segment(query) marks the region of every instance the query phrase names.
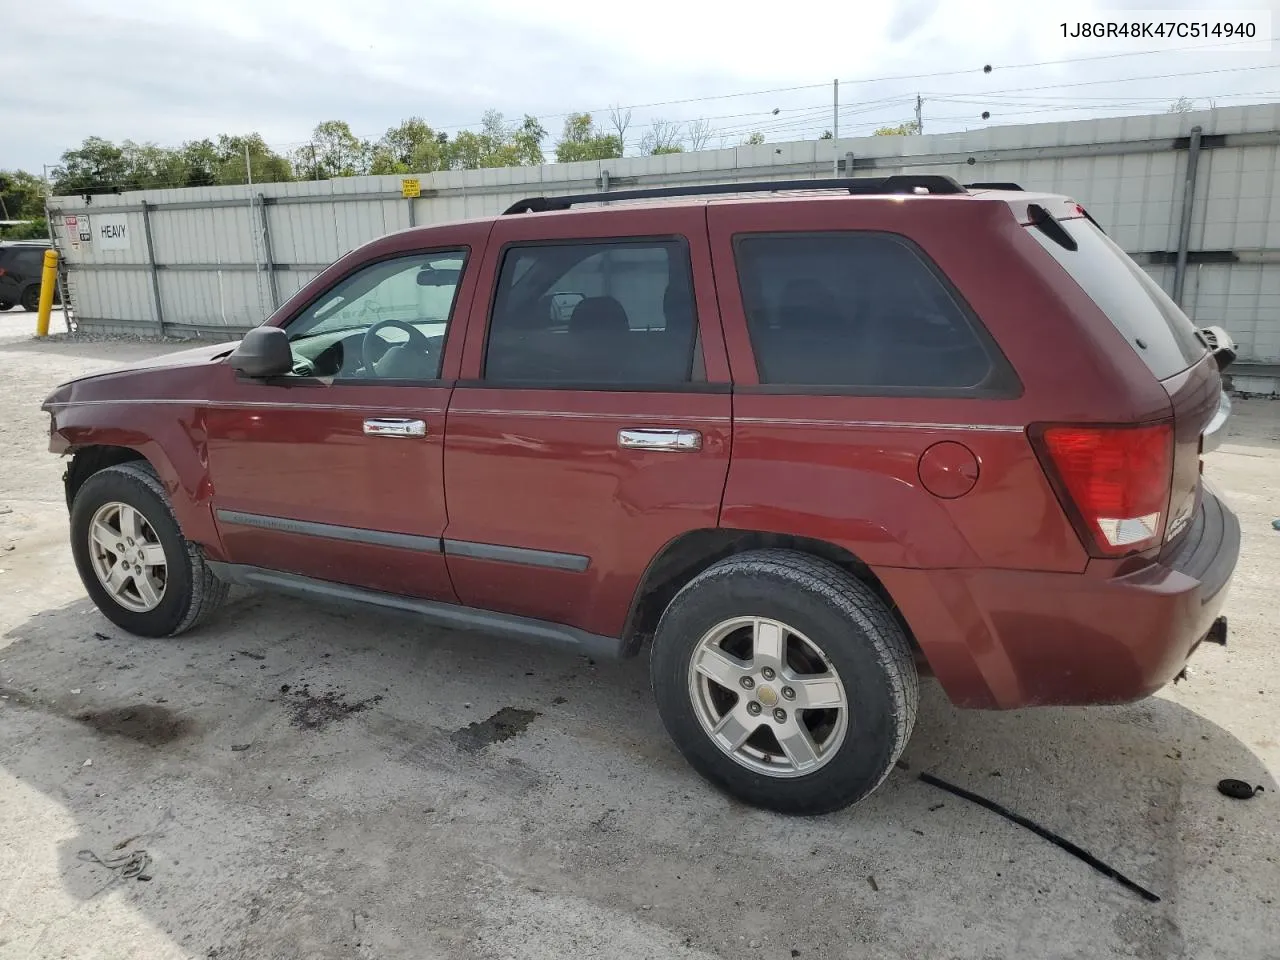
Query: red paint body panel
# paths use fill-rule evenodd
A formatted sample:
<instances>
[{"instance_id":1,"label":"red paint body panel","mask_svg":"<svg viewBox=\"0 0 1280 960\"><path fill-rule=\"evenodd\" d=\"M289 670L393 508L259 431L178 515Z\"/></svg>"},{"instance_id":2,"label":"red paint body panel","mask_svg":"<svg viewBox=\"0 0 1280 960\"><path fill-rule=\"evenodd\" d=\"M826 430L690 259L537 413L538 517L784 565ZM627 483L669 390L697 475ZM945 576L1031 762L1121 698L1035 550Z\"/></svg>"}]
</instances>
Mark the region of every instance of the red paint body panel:
<instances>
[{"instance_id":1,"label":"red paint body panel","mask_svg":"<svg viewBox=\"0 0 1280 960\"><path fill-rule=\"evenodd\" d=\"M216 509L439 539L446 523L442 457L448 388L349 384L293 388L237 381L229 366L219 369L225 398L207 409L209 468L214 481ZM228 560L401 594L444 600L455 600L442 552L404 549L271 530L221 522L224 547ZM378 417L419 418L428 426L423 438L374 437L363 434L363 420Z\"/></svg>"},{"instance_id":2,"label":"red paint body panel","mask_svg":"<svg viewBox=\"0 0 1280 960\"><path fill-rule=\"evenodd\" d=\"M465 245L470 251L437 382L414 386L360 383L284 387L238 379L220 359L231 346L208 347L65 385L49 399L56 453L96 444L128 446L152 460L165 482L186 535L220 559L559 622L608 637L620 637L645 571L664 546L690 530L720 527L810 538L843 547L869 566L894 601L948 695L960 705L1004 708L1036 703L1110 702L1144 696L1174 676L1221 609L1229 566L1211 589L1179 568L1180 513L1200 503L1199 435L1215 409L1221 380L1209 357L1161 385L1109 320L1024 227L1031 201L1075 217L1075 205L1061 198L983 192L968 196L845 197L821 196L609 207L421 228L388 236L348 254L291 298L268 322L282 326L351 271L386 255ZM760 388L743 310L732 244L740 233L876 230L907 236L932 260L993 338L1021 384L1004 399L788 394ZM688 241L706 382L662 390L531 389L481 381L489 309L504 246L512 242L583 238L674 236ZM1121 561L1091 560L1027 439L1030 425L1062 422L1137 423L1172 418L1176 428L1170 504L1175 534L1165 546ZM215 521L217 509L462 543L454 553L355 543ZM702 448L679 452L620 449L617 431L638 426L697 430ZM465 556L467 544L588 557L585 571ZM367 438L361 421L378 415L421 418L429 431L420 439ZM953 454L936 463L920 457L938 443L963 445L977 468ZM1238 548L1225 533L1202 547L1197 563Z\"/></svg>"},{"instance_id":3,"label":"red paint body panel","mask_svg":"<svg viewBox=\"0 0 1280 960\"><path fill-rule=\"evenodd\" d=\"M633 596L649 562L666 543L688 530L716 527L729 460L732 435L730 393L693 391L680 386L662 392L488 387L480 382L489 299L480 296L473 305L461 383L455 390L448 418L445 465L449 504L447 539L589 556L588 570L577 572L448 555L449 570L460 600L466 604L566 623L605 636L621 636ZM534 215L508 218L496 224L481 276L482 288L492 290L505 243L553 238L679 236L689 243L695 297L709 383L726 383L728 373L721 340L702 208L696 207L618 210L611 217L592 219ZM701 450L680 452L619 449L618 430L644 427L695 430L702 434Z\"/></svg>"},{"instance_id":4,"label":"red paint body panel","mask_svg":"<svg viewBox=\"0 0 1280 960\"><path fill-rule=\"evenodd\" d=\"M604 636L620 636L635 589L649 562L667 542L690 529L715 528L729 460L731 432L729 394L598 393L551 390L514 390L458 387L449 414L446 459L449 511L448 539L589 556L591 565L582 573L448 555L449 569L460 600L466 604L566 623ZM618 449L618 429L641 426L677 428L702 432L702 449L691 453Z\"/></svg>"},{"instance_id":5,"label":"red paint body panel","mask_svg":"<svg viewBox=\"0 0 1280 960\"><path fill-rule=\"evenodd\" d=\"M879 567L875 570L918 638L930 638L927 652L930 668L956 705L980 708L1015 708L1034 705L1117 703L1145 698L1173 680L1221 612L1227 590L1207 596L1198 580L1160 563L1147 564L1124 576L1114 562L1095 560L1084 574L999 570L915 570Z\"/></svg>"}]
</instances>

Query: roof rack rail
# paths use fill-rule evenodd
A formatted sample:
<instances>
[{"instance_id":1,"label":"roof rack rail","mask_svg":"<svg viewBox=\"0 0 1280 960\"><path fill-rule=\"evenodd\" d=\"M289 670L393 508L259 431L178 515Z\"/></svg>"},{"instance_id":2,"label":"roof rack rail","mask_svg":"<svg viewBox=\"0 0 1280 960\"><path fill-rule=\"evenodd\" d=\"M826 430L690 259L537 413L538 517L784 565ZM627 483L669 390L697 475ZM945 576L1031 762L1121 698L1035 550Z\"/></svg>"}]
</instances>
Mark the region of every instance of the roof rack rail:
<instances>
[{"instance_id":1,"label":"roof rack rail","mask_svg":"<svg viewBox=\"0 0 1280 960\"><path fill-rule=\"evenodd\" d=\"M1024 189L1019 184L1011 182L977 182L973 183L964 184L965 188L971 190L993 190L1016 191L1023 192Z\"/></svg>"},{"instance_id":2,"label":"roof rack rail","mask_svg":"<svg viewBox=\"0 0 1280 960\"><path fill-rule=\"evenodd\" d=\"M503 215L567 210L578 204L671 197L806 190L846 190L853 195L894 194L928 194L945 195L966 193L965 188L952 178L939 175L897 175L878 178L848 178L758 181L733 183L695 184L667 187L647 188L565 196L539 196L522 199L505 210Z\"/></svg>"}]
</instances>

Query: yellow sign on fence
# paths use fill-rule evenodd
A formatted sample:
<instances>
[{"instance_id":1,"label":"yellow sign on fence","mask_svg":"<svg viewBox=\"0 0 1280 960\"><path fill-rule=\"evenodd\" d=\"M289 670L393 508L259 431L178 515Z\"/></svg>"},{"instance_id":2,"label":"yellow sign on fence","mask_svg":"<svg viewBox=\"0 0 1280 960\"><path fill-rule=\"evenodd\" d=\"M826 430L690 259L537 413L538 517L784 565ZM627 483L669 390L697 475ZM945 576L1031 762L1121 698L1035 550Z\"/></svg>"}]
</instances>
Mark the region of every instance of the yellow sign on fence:
<instances>
[{"instance_id":1,"label":"yellow sign on fence","mask_svg":"<svg viewBox=\"0 0 1280 960\"><path fill-rule=\"evenodd\" d=\"M420 179L416 178L403 178L401 182L402 190L402 196L405 198L417 198L421 196L421 186Z\"/></svg>"}]
</instances>

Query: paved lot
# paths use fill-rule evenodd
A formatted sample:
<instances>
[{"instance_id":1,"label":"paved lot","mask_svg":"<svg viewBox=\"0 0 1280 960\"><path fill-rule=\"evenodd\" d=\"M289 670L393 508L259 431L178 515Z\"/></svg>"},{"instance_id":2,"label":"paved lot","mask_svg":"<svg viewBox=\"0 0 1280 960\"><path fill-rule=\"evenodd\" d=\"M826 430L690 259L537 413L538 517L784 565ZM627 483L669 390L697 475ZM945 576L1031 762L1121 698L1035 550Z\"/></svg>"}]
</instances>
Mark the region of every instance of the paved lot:
<instances>
[{"instance_id":1,"label":"paved lot","mask_svg":"<svg viewBox=\"0 0 1280 960\"><path fill-rule=\"evenodd\" d=\"M47 422L37 403L61 379L174 348L142 343L29 342L23 315L0 316L0 520L0 781L0 958L672 958L738 957L1135 958L1280 957L1279 659L1276 655L1280 541L1280 402L1242 404L1230 440L1207 469L1242 515L1245 550L1230 603L1231 646L1198 654L1190 681L1132 707L992 713L956 712L933 682L924 684L920 718L902 768L864 805L826 819L787 819L738 806L704 786L669 745L650 701L644 662L598 663L372 615L333 615L294 600L240 593L212 626L177 641L136 640L118 631L86 601L68 555L58 461L45 452ZM1163 897L1150 905L1027 831L916 780L926 770L991 796L1074 840ZM104 859L144 847L151 881L123 879L78 855L89 849ZM1214 787L1226 775L1267 787L1254 801L1228 801ZM468 727L507 708L521 711L504 741Z\"/></svg>"}]
</instances>

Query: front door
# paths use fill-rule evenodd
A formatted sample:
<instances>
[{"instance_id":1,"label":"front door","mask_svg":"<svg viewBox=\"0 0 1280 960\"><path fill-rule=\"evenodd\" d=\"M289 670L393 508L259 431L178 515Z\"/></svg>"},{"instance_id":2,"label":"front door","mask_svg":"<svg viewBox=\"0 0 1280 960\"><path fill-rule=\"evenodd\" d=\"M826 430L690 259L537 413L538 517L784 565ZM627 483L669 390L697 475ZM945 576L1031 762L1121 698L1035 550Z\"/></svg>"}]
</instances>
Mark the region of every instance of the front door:
<instances>
[{"instance_id":1,"label":"front door","mask_svg":"<svg viewBox=\"0 0 1280 960\"><path fill-rule=\"evenodd\" d=\"M465 283L466 248L403 253L357 267L286 323L295 362L294 374L267 382L241 378L225 365L220 373L225 379L206 415L215 514L228 558L233 562L394 593L455 601L441 551L441 538L446 522L442 462L446 406L461 350L460 336L448 337L456 302L465 304L475 283Z\"/></svg>"},{"instance_id":2,"label":"front door","mask_svg":"<svg viewBox=\"0 0 1280 960\"><path fill-rule=\"evenodd\" d=\"M730 454L731 396L715 301L702 208L610 210L609 216L507 217L496 222L480 274L481 290L495 289L493 298L477 297L469 323L461 376L449 407L444 468L450 508L444 543L450 574L461 603L568 624L610 638L621 635L632 595L649 562L671 541L690 530L716 527Z\"/></svg>"}]
</instances>

